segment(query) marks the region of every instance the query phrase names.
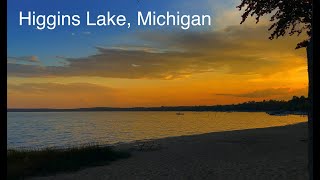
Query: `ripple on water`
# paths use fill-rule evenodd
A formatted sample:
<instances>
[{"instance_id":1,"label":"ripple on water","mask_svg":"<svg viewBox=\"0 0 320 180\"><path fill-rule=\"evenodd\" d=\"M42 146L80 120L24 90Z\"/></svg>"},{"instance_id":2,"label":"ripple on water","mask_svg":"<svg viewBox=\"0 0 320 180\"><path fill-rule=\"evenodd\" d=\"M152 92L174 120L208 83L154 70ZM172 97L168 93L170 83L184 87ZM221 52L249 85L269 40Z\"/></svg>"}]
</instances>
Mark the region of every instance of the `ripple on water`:
<instances>
[{"instance_id":1,"label":"ripple on water","mask_svg":"<svg viewBox=\"0 0 320 180\"><path fill-rule=\"evenodd\" d=\"M231 113L219 112L185 112L183 116L176 115L176 112L26 112L8 112L8 135L7 140L8 148L27 147L65 147L77 145L94 143L105 144L134 141L138 140L153 139L175 136L199 134L213 132L270 127L288 125L307 121L307 117L296 116L292 115L286 116L271 116L262 112L235 112Z\"/></svg>"}]
</instances>

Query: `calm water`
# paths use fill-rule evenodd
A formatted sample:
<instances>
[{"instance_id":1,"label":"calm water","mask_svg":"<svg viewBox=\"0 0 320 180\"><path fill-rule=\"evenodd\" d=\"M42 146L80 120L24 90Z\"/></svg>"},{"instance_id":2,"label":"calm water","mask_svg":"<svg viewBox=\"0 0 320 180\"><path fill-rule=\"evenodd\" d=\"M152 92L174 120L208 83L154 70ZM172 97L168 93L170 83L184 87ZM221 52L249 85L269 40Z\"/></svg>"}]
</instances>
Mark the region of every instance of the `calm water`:
<instances>
[{"instance_id":1,"label":"calm water","mask_svg":"<svg viewBox=\"0 0 320 180\"><path fill-rule=\"evenodd\" d=\"M223 112L184 112L184 115L176 115L176 112L26 112L8 112L8 138L7 140L8 148L17 147L61 147L90 143L108 144L112 143L127 142L138 140L153 139L174 136L188 135L222 131L246 129L279 126L298 123L307 121L307 117L303 117L295 115L283 116L271 116L265 113L256 112L252 113L240 112L227 113Z\"/></svg>"}]
</instances>

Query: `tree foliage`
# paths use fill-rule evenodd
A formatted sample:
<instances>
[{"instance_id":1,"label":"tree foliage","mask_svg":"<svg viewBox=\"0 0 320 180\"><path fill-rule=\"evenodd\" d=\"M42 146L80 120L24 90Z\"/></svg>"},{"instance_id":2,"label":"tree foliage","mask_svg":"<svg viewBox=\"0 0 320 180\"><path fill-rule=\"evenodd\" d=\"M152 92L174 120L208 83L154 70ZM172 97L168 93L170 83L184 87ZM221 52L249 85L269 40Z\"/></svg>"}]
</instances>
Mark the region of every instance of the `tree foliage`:
<instances>
[{"instance_id":1,"label":"tree foliage","mask_svg":"<svg viewBox=\"0 0 320 180\"><path fill-rule=\"evenodd\" d=\"M289 34L290 36L295 34L299 35L303 32L307 33L308 37L307 39L297 44L296 49L307 46L311 36L312 26L311 24L312 20L312 0L242 0L241 4L237 7L240 11L245 8L242 18L241 24L250 16L255 16L256 23L258 23L261 17L270 13L272 25L268 29L269 31L273 30L269 38L271 40L275 38Z\"/></svg>"}]
</instances>

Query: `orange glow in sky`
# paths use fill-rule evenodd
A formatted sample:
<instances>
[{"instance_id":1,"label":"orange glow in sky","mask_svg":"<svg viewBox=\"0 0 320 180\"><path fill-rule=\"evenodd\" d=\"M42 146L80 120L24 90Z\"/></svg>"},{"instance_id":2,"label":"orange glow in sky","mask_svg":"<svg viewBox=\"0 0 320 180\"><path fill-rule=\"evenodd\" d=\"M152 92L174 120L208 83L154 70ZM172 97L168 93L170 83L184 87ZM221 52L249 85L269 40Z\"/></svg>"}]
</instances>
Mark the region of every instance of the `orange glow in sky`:
<instances>
[{"instance_id":1,"label":"orange glow in sky","mask_svg":"<svg viewBox=\"0 0 320 180\"><path fill-rule=\"evenodd\" d=\"M294 50L296 44L305 37L286 37L271 41L268 38L267 26L262 23L261 25L237 25L225 27L220 29L202 33L198 32L188 33L181 35L168 32L163 33L151 32L144 34L142 38L155 42L159 46L147 45L143 47L139 46L135 47L98 48L96 54L90 55L69 60L70 65L62 68L48 67L40 65L28 65L23 68L34 68L29 71L23 72L18 71L8 75L8 108L53 108L104 107L171 106L206 105L226 104L273 99L287 100L294 96L307 95L307 69L305 49ZM32 57L33 63L37 63L37 58Z\"/></svg>"}]
</instances>

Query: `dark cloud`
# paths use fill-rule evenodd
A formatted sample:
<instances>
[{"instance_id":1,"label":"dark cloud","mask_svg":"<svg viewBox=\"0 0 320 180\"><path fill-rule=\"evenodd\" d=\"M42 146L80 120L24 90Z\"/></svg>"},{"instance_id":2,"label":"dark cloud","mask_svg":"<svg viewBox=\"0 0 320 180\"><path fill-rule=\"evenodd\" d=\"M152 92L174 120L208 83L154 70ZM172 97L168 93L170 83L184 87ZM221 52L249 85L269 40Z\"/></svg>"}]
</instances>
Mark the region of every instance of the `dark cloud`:
<instances>
[{"instance_id":1,"label":"dark cloud","mask_svg":"<svg viewBox=\"0 0 320 180\"><path fill-rule=\"evenodd\" d=\"M98 53L86 57L74 58L62 58L66 63L59 66L47 66L43 67L35 64L19 64L8 62L8 76L34 77L77 76L88 76L137 79L141 78L156 79L171 79L182 78L193 74L206 72L223 71L226 73L241 74L251 74L268 75L277 72L285 71L291 68L301 65L301 62L293 62L289 63L289 59L296 57L301 51L294 52L295 40L284 40L273 43L267 39L268 35L266 31L267 27L250 28L242 26L234 26L226 28L222 31L204 32L162 33L153 32L137 34L141 40L154 44L158 44L161 48L145 47L141 46L133 47L122 47L112 48L96 47Z\"/></svg>"},{"instance_id":2,"label":"dark cloud","mask_svg":"<svg viewBox=\"0 0 320 180\"><path fill-rule=\"evenodd\" d=\"M219 93L214 95L223 96L230 96L237 97L254 98L264 98L272 96L285 96L292 97L292 95L290 94L297 95L303 95L306 93L306 89L298 89L292 90L289 88L268 88L270 89L266 89L258 90L246 93L238 94L231 94Z\"/></svg>"}]
</instances>

